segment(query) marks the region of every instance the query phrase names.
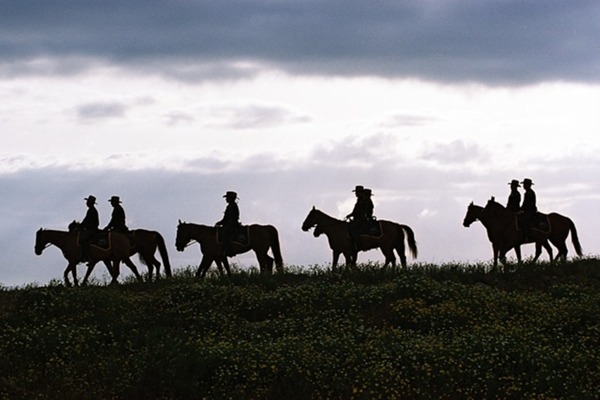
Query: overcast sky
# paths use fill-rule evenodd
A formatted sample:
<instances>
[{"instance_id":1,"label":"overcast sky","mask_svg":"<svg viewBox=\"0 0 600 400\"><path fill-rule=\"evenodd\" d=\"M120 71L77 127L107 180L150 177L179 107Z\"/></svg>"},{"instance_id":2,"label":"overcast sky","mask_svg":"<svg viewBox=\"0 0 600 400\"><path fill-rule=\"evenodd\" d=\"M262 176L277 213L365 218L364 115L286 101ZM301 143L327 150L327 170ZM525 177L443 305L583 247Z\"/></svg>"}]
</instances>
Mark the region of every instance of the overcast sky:
<instances>
[{"instance_id":1,"label":"overcast sky","mask_svg":"<svg viewBox=\"0 0 600 400\"><path fill-rule=\"evenodd\" d=\"M492 196L505 203L510 179L532 178L542 212L558 212L574 219L586 256L600 253L600 191L598 175L600 164L600 4L596 1L451 1L304 1L268 0L220 1L21 1L0 0L0 255L0 283L7 286L61 279L66 262L55 247L38 257L32 251L37 228L60 229L85 215L85 196L96 195L102 227L110 220L110 195L121 195L130 227L158 230L166 238L174 268L197 264L200 256L197 244L178 254L173 245L178 220L212 225L223 216L225 190L238 191L242 223L274 224L279 230L285 263L298 266L326 265L332 258L326 241L299 229L312 205L340 219L353 208L353 187L359 183L374 190L375 216L412 226L419 246L419 262L479 262L491 259L491 248L481 223L464 229L461 223L470 202L482 205ZM233 259L243 266L256 265L253 255ZM361 254L361 260L383 260L376 250Z\"/></svg>"}]
</instances>

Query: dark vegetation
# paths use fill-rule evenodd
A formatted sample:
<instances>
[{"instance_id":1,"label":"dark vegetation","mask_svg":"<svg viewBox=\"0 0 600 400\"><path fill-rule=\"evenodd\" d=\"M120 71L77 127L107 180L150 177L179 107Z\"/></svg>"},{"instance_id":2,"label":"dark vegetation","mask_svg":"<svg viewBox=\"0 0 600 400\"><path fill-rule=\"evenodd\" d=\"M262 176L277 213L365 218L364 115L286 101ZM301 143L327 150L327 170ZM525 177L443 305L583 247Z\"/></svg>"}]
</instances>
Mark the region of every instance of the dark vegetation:
<instances>
[{"instance_id":1,"label":"dark vegetation","mask_svg":"<svg viewBox=\"0 0 600 400\"><path fill-rule=\"evenodd\" d=\"M180 270L173 279L150 283L127 282L118 286L94 285L70 289L55 281L44 287L0 288L0 398L9 399L337 399L539 398L597 399L600 382L600 260L588 258L561 264L526 264L512 272L488 272L485 265L418 265L407 271L382 270L378 265L363 265L355 270L334 271L320 268L297 268L285 274L266 277L238 269L230 279L212 276L201 282L192 279L193 270Z\"/></svg>"}]
</instances>

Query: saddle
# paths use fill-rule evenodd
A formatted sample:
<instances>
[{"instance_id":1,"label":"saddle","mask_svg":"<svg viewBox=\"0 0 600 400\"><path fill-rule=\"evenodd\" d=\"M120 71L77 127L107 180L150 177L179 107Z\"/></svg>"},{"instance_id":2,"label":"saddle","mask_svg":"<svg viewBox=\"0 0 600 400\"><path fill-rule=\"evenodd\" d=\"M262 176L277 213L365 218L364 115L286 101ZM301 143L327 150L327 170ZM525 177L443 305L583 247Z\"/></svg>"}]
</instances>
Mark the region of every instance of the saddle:
<instances>
[{"instance_id":1,"label":"saddle","mask_svg":"<svg viewBox=\"0 0 600 400\"><path fill-rule=\"evenodd\" d=\"M531 224L530 228L541 232L547 234L551 232L551 227L549 219L547 214L542 214L544 213L537 212L532 218L530 222ZM515 217L517 230L522 231L522 227L524 224L524 215L521 213L517 213Z\"/></svg>"},{"instance_id":2,"label":"saddle","mask_svg":"<svg viewBox=\"0 0 600 400\"><path fill-rule=\"evenodd\" d=\"M250 239L249 226L245 225L239 225L234 228L230 238L230 243L236 243L243 246L250 246ZM218 226L217 231L217 243L223 243L222 234L223 228Z\"/></svg>"},{"instance_id":3,"label":"saddle","mask_svg":"<svg viewBox=\"0 0 600 400\"><path fill-rule=\"evenodd\" d=\"M89 243L90 246L94 246L99 247L107 251L110 247L110 238L111 232L107 231L99 231L91 237ZM82 232L78 232L77 239L77 245L80 246L82 245L80 237Z\"/></svg>"},{"instance_id":4,"label":"saddle","mask_svg":"<svg viewBox=\"0 0 600 400\"><path fill-rule=\"evenodd\" d=\"M359 227L357 233L360 235L368 236L378 238L382 237L382 230L380 221L375 220L371 220L366 222Z\"/></svg>"}]
</instances>

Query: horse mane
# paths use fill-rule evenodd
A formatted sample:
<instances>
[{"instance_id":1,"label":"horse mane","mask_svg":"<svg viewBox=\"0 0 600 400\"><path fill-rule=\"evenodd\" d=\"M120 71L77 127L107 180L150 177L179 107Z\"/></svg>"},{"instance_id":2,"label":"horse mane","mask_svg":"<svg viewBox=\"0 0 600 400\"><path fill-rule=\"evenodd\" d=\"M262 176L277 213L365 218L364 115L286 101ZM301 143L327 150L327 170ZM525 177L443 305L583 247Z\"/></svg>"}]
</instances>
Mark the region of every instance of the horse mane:
<instances>
[{"instance_id":1,"label":"horse mane","mask_svg":"<svg viewBox=\"0 0 600 400\"><path fill-rule=\"evenodd\" d=\"M329 215L326 213L316 208L314 208L314 212L315 211L319 213L325 217L329 219L333 220L337 222L343 223L344 221Z\"/></svg>"},{"instance_id":2,"label":"horse mane","mask_svg":"<svg viewBox=\"0 0 600 400\"><path fill-rule=\"evenodd\" d=\"M496 201L494 196L492 196L488 201L486 206L488 205L492 205L497 208L504 209L506 209L506 207Z\"/></svg>"}]
</instances>

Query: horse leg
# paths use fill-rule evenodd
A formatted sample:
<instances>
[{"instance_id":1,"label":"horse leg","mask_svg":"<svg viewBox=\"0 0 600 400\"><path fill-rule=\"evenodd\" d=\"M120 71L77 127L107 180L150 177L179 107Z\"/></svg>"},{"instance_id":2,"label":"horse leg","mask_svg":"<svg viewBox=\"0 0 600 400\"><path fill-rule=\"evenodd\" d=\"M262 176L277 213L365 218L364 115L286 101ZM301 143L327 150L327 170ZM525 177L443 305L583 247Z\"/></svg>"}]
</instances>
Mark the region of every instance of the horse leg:
<instances>
[{"instance_id":1,"label":"horse leg","mask_svg":"<svg viewBox=\"0 0 600 400\"><path fill-rule=\"evenodd\" d=\"M127 257L123 259L123 262L128 266L139 282L143 282L143 278L142 277L139 273L137 268L133 262L131 261L129 257Z\"/></svg>"},{"instance_id":2,"label":"horse leg","mask_svg":"<svg viewBox=\"0 0 600 400\"><path fill-rule=\"evenodd\" d=\"M565 241L561 242L557 240L552 242L557 248L558 252L555 259L557 259L560 257L560 262L565 262L567 259L568 249Z\"/></svg>"},{"instance_id":3,"label":"horse leg","mask_svg":"<svg viewBox=\"0 0 600 400\"><path fill-rule=\"evenodd\" d=\"M334 271L337 267L340 254L340 252L335 250L331 253L333 254L332 264L332 268Z\"/></svg>"},{"instance_id":4,"label":"horse leg","mask_svg":"<svg viewBox=\"0 0 600 400\"><path fill-rule=\"evenodd\" d=\"M218 266L217 259L216 257L215 259L205 256L207 255L203 255L195 276L200 279L204 278L209 268L213 261L213 259Z\"/></svg>"},{"instance_id":5,"label":"horse leg","mask_svg":"<svg viewBox=\"0 0 600 400\"><path fill-rule=\"evenodd\" d=\"M231 272L230 267L228 262L227 257L223 257L223 258L222 262L228 277L231 277Z\"/></svg>"},{"instance_id":6,"label":"horse leg","mask_svg":"<svg viewBox=\"0 0 600 400\"><path fill-rule=\"evenodd\" d=\"M500 261L502 263L504 272L508 272L508 267L509 267L506 255L509 249L504 249L503 247L501 251L500 249L498 252L498 258Z\"/></svg>"},{"instance_id":7,"label":"horse leg","mask_svg":"<svg viewBox=\"0 0 600 400\"><path fill-rule=\"evenodd\" d=\"M541 255L542 251L542 245L540 241L536 241L535 244L535 254L533 260L532 260L534 263L537 262L537 261Z\"/></svg>"},{"instance_id":8,"label":"horse leg","mask_svg":"<svg viewBox=\"0 0 600 400\"><path fill-rule=\"evenodd\" d=\"M517 259L517 263L520 265L522 261L521 249L520 245L516 245L514 248L515 254Z\"/></svg>"},{"instance_id":9,"label":"horse leg","mask_svg":"<svg viewBox=\"0 0 600 400\"><path fill-rule=\"evenodd\" d=\"M226 256L222 256L224 257L216 257L214 260L214 261L216 265L220 276L222 276L224 275L223 266L224 262L228 261Z\"/></svg>"},{"instance_id":10,"label":"horse leg","mask_svg":"<svg viewBox=\"0 0 600 400\"><path fill-rule=\"evenodd\" d=\"M385 262L383 268L386 268L390 263L393 269L394 268L395 268L396 261L393 248L390 249L386 248L381 248L382 253L383 253L385 258Z\"/></svg>"},{"instance_id":11,"label":"horse leg","mask_svg":"<svg viewBox=\"0 0 600 400\"><path fill-rule=\"evenodd\" d=\"M78 263L74 264L71 270L72 275L74 284L75 286L79 286L79 284L77 276L77 264Z\"/></svg>"},{"instance_id":12,"label":"horse leg","mask_svg":"<svg viewBox=\"0 0 600 400\"><path fill-rule=\"evenodd\" d=\"M155 265L155 261L154 257L149 257L148 255L144 255L146 256L143 256L144 263L145 263L148 269L148 276L147 280L148 282L152 282L153 281ZM159 274L158 270L158 266L157 268L157 279Z\"/></svg>"},{"instance_id":13,"label":"horse leg","mask_svg":"<svg viewBox=\"0 0 600 400\"><path fill-rule=\"evenodd\" d=\"M273 269L274 259L271 257L265 252L265 253L259 255L258 253L256 254L259 265L260 272L261 274L270 275L273 273Z\"/></svg>"},{"instance_id":14,"label":"horse leg","mask_svg":"<svg viewBox=\"0 0 600 400\"><path fill-rule=\"evenodd\" d=\"M94 261L94 263L90 262L88 265L86 273L82 282L82 285L87 285L88 279L92 272L96 264ZM111 270L105 260L105 264L106 264L109 271L110 274L111 272Z\"/></svg>"},{"instance_id":15,"label":"horse leg","mask_svg":"<svg viewBox=\"0 0 600 400\"><path fill-rule=\"evenodd\" d=\"M498 246L494 243L492 243L493 253L493 267L494 271L498 266L498 262L499 254Z\"/></svg>"},{"instance_id":16,"label":"horse leg","mask_svg":"<svg viewBox=\"0 0 600 400\"><path fill-rule=\"evenodd\" d=\"M111 280L110 285L114 285L118 284L118 278L120 274L120 260L117 259L112 262L112 268L109 268L110 262L109 260L105 263L111 275Z\"/></svg>"},{"instance_id":17,"label":"horse leg","mask_svg":"<svg viewBox=\"0 0 600 400\"><path fill-rule=\"evenodd\" d=\"M71 283L69 279L69 273L73 274L72 273L73 270L76 270L77 262L78 261L73 262L69 261L67 266L65 269L64 273L64 277L65 285L69 287L71 286ZM74 286L75 285L76 287L78 283L75 278Z\"/></svg>"},{"instance_id":18,"label":"horse leg","mask_svg":"<svg viewBox=\"0 0 600 400\"><path fill-rule=\"evenodd\" d=\"M548 254L550 263L553 263L553 250L548 241L546 240L544 240L542 244Z\"/></svg>"},{"instance_id":19,"label":"horse leg","mask_svg":"<svg viewBox=\"0 0 600 400\"><path fill-rule=\"evenodd\" d=\"M65 269L64 273L64 277L65 285L69 287L71 286L71 283L68 277L68 275L70 272L70 265L69 263Z\"/></svg>"},{"instance_id":20,"label":"horse leg","mask_svg":"<svg viewBox=\"0 0 600 400\"><path fill-rule=\"evenodd\" d=\"M158 260L154 255L151 255L148 257L150 261L149 266L149 280L152 281L153 277L153 268L155 272L155 276L156 280L160 279L160 270L161 264Z\"/></svg>"},{"instance_id":21,"label":"horse leg","mask_svg":"<svg viewBox=\"0 0 600 400\"><path fill-rule=\"evenodd\" d=\"M349 251L344 251L343 253L345 260L346 266L349 267L355 267L357 263L357 253Z\"/></svg>"},{"instance_id":22,"label":"horse leg","mask_svg":"<svg viewBox=\"0 0 600 400\"><path fill-rule=\"evenodd\" d=\"M404 240L402 240L396 247L396 252L397 252L400 259L401 265L403 269L407 269L407 258L405 252L405 247Z\"/></svg>"}]
</instances>

